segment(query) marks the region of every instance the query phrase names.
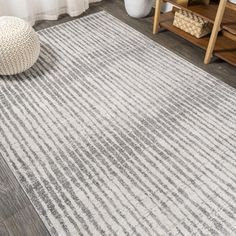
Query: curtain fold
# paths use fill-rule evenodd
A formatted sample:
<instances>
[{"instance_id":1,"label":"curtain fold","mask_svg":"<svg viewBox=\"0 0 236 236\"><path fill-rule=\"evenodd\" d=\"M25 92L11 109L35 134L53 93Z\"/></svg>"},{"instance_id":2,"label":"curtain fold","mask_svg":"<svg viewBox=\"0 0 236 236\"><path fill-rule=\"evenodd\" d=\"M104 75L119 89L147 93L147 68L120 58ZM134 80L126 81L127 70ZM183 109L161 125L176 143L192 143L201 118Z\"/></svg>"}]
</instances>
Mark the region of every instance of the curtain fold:
<instances>
[{"instance_id":1,"label":"curtain fold","mask_svg":"<svg viewBox=\"0 0 236 236\"><path fill-rule=\"evenodd\" d=\"M32 25L38 20L56 20L60 14L68 13L71 17L77 16L84 12L89 7L89 3L93 2L97 2L101 0L0 0L0 16L6 15L15 16L19 17L27 21Z\"/></svg>"}]
</instances>

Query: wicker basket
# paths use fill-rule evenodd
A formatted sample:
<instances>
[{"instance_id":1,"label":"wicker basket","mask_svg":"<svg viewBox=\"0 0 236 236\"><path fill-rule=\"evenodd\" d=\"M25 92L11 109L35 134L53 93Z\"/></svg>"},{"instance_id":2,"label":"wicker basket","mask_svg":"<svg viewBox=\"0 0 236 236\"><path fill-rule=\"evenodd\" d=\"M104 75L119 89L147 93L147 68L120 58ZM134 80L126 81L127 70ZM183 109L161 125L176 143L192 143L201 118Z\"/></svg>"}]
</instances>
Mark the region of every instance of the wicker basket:
<instances>
[{"instance_id":1,"label":"wicker basket","mask_svg":"<svg viewBox=\"0 0 236 236\"><path fill-rule=\"evenodd\" d=\"M175 14L173 25L190 34L196 37L196 38L200 38L210 33L212 29L212 24L209 22L200 17L195 15L191 12L180 9L181 10L176 11Z\"/></svg>"}]
</instances>

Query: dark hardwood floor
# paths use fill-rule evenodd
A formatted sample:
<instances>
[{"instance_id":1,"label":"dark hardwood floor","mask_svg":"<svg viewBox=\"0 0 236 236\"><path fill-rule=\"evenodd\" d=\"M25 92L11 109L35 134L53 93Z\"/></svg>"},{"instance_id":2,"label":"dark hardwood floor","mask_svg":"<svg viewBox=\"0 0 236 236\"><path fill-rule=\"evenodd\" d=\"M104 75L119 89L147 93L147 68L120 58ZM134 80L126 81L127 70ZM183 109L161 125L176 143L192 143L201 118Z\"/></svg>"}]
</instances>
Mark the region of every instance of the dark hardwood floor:
<instances>
[{"instance_id":1,"label":"dark hardwood floor","mask_svg":"<svg viewBox=\"0 0 236 236\"><path fill-rule=\"evenodd\" d=\"M37 214L27 196L17 181L15 177L1 155L0 156L0 236L45 236L49 235L48 231Z\"/></svg>"},{"instance_id":2,"label":"dark hardwood floor","mask_svg":"<svg viewBox=\"0 0 236 236\"><path fill-rule=\"evenodd\" d=\"M93 4L88 11L80 16L80 17L103 10L108 12L155 41L206 71L227 83L228 84L236 88L236 68L218 59L214 58L211 64L207 65L203 65L204 51L194 46L183 39L167 31L154 35L152 33L152 29L153 11L148 18L140 19L134 19L129 17L125 11L123 1L121 0L103 0L102 2ZM0 236L40 236L38 235L47 236L49 234L33 207L27 196L19 184L0 154ZM36 23L35 29L39 30L77 18L72 18L67 15L63 15L56 21L41 21Z\"/></svg>"}]
</instances>

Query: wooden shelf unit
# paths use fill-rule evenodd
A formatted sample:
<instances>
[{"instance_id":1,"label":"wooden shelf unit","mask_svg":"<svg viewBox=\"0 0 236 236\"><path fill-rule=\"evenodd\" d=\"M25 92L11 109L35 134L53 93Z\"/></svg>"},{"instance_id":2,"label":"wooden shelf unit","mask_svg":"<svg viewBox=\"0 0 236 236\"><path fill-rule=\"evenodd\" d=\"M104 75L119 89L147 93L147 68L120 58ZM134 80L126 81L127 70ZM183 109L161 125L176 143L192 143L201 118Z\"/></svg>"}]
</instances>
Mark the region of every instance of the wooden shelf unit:
<instances>
[{"instance_id":1,"label":"wooden shelf unit","mask_svg":"<svg viewBox=\"0 0 236 236\"><path fill-rule=\"evenodd\" d=\"M174 7L172 12L165 13L160 15L160 8L159 4L161 4L162 0L156 0L156 10L154 20L154 27L153 32L157 34L158 25L174 33L207 51L204 62L208 64L213 54L222 59L236 66L236 8L234 4L227 3L227 0L220 0L225 1L225 5L224 9L220 9L218 4L213 4L205 5L201 4L188 6L185 0L166 0L176 7L190 11L197 15L202 17L207 20L213 23L214 25L211 35L198 39L183 31L174 26L173 27L174 13L177 9ZM218 16L221 14L222 15L222 19ZM222 33L218 31L223 30ZM219 11L223 11L223 13Z\"/></svg>"}]
</instances>

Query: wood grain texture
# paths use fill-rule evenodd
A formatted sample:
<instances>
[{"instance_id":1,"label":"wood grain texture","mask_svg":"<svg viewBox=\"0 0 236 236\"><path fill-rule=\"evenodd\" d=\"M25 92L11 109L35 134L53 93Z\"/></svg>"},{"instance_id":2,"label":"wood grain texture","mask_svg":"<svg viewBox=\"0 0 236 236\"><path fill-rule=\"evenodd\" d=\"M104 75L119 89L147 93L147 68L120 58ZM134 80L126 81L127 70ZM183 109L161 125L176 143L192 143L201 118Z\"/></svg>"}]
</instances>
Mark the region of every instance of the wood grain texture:
<instances>
[{"instance_id":1,"label":"wood grain texture","mask_svg":"<svg viewBox=\"0 0 236 236\"><path fill-rule=\"evenodd\" d=\"M156 34L158 31L158 25L160 17L161 8L162 4L162 0L156 0L155 11L154 19L153 30L153 34Z\"/></svg>"},{"instance_id":2,"label":"wood grain texture","mask_svg":"<svg viewBox=\"0 0 236 236\"><path fill-rule=\"evenodd\" d=\"M9 236L9 234L6 228L4 223L0 222L0 236Z\"/></svg>"},{"instance_id":3,"label":"wood grain texture","mask_svg":"<svg viewBox=\"0 0 236 236\"><path fill-rule=\"evenodd\" d=\"M105 10L127 24L146 35L148 37L199 67L236 88L236 71L234 67L218 59L207 66L203 64L202 59L204 56L204 50L197 47L180 37L168 31L161 33L157 35L153 35L152 30L152 26L154 11L147 17L142 19L135 19L129 17L125 10L123 0L104 0L100 3L93 4L87 12L82 15L82 16L94 13L101 10ZM11 171L0 154L0 236L7 236L9 235L20 236L26 231L31 233L35 236L43 234L45 236L49 235L45 227L43 227L41 220L37 215L30 202ZM70 17L67 15L62 15L58 21L40 21L35 25L35 29L38 30L42 29L71 20L76 19ZM30 222L29 226L23 224L26 222Z\"/></svg>"},{"instance_id":4,"label":"wood grain texture","mask_svg":"<svg viewBox=\"0 0 236 236\"><path fill-rule=\"evenodd\" d=\"M16 213L10 217L5 220L4 223L7 230L11 236L19 235L26 236L33 236L31 235L38 236L44 236L49 235L48 231L47 230L39 218L37 214L33 213L35 212L33 206L29 205L29 206Z\"/></svg>"},{"instance_id":5,"label":"wood grain texture","mask_svg":"<svg viewBox=\"0 0 236 236\"><path fill-rule=\"evenodd\" d=\"M40 218L37 213L34 209L31 203L10 169L1 155L0 156L0 223L0 236L4 235L5 236L10 235L14 236L41 235L47 236L49 234L46 228L43 224Z\"/></svg>"},{"instance_id":6,"label":"wood grain texture","mask_svg":"<svg viewBox=\"0 0 236 236\"><path fill-rule=\"evenodd\" d=\"M3 159L1 155L0 158L0 167L1 165L0 172L0 221L4 221L4 220L12 215L28 206L29 202L28 199L19 184L16 180L9 168L8 166Z\"/></svg>"}]
</instances>

